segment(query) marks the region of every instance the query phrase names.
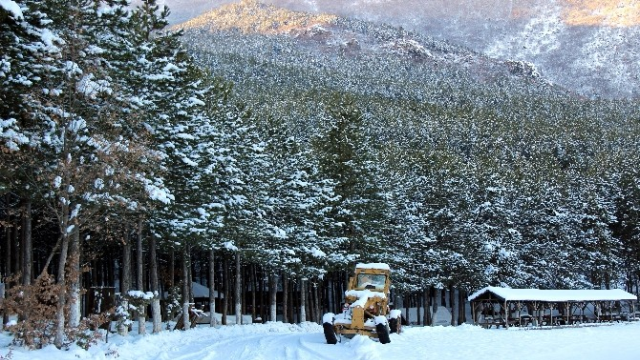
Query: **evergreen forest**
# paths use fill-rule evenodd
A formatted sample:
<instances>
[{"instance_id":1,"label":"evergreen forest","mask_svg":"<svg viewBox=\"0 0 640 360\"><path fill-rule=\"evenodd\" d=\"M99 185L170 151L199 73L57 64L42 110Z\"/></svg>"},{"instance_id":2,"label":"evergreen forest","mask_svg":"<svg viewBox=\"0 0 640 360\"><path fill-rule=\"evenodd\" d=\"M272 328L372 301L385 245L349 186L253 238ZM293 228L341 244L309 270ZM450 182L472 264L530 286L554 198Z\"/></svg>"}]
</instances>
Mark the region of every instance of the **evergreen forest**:
<instances>
[{"instance_id":1,"label":"evergreen forest","mask_svg":"<svg viewBox=\"0 0 640 360\"><path fill-rule=\"evenodd\" d=\"M297 13L250 0L228 5L173 28L168 25L169 10L150 0L131 6L127 0L2 0L0 6L0 266L3 325L15 313L19 323L11 328L18 343L37 348L53 342L59 348L88 339L86 331L113 319L122 333L131 322L153 318L153 332L164 331L163 322L174 320L189 328L189 306L203 305L226 316L239 313L266 320L320 322L323 312L338 310L348 278L356 263L388 263L392 270L394 294L402 306L428 309L446 289L463 303L469 293L486 286L550 289L624 289L637 295L640 278L640 107L637 99L587 99L545 79L530 62L492 58L460 46L387 25L334 16ZM194 283L210 288L206 298L194 296ZM417 323L431 324L431 313L424 310ZM100 298L110 307L95 308Z\"/></svg>"}]
</instances>

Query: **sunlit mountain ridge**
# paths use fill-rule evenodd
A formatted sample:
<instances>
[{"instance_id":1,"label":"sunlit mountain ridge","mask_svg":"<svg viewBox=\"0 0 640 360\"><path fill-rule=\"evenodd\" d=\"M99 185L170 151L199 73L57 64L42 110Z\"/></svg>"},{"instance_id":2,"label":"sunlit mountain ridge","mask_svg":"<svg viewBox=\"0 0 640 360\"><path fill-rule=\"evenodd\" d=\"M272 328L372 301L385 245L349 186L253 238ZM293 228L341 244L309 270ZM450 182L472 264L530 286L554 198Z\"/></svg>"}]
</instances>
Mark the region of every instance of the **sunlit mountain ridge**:
<instances>
[{"instance_id":1,"label":"sunlit mountain ridge","mask_svg":"<svg viewBox=\"0 0 640 360\"><path fill-rule=\"evenodd\" d=\"M263 4L256 0L244 0L239 3L225 5L196 17L176 26L178 29L205 28L216 30L225 30L236 29L246 33L255 32L266 34L273 34L284 33L316 26L320 26L335 21L336 16L327 14L314 14L306 12L294 11L270 5Z\"/></svg>"},{"instance_id":2,"label":"sunlit mountain ridge","mask_svg":"<svg viewBox=\"0 0 640 360\"><path fill-rule=\"evenodd\" d=\"M640 25L640 1L636 0L602 0L594 1L572 0L566 0L566 9L564 10L563 19L568 25L577 26L599 26L622 27L631 27Z\"/></svg>"}]
</instances>

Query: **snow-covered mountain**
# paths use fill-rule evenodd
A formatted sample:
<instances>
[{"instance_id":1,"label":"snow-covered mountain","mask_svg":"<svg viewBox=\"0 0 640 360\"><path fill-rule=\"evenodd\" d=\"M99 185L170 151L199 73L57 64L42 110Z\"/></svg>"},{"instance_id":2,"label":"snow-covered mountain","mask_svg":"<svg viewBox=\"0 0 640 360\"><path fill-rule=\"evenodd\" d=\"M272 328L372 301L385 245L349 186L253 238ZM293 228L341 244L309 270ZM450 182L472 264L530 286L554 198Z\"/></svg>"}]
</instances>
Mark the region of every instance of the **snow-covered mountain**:
<instances>
[{"instance_id":1,"label":"snow-covered mountain","mask_svg":"<svg viewBox=\"0 0 640 360\"><path fill-rule=\"evenodd\" d=\"M640 54L637 50L640 39L640 1L634 0L463 0L347 0L343 1L323 0L263 0L263 2L295 10L327 13L387 23L423 33L434 38L451 41L497 58L507 60L526 61L534 63L544 77L586 96L595 97L636 97L640 95ZM238 1L226 0L164 0L173 11L173 22L181 22L211 8Z\"/></svg>"}]
</instances>

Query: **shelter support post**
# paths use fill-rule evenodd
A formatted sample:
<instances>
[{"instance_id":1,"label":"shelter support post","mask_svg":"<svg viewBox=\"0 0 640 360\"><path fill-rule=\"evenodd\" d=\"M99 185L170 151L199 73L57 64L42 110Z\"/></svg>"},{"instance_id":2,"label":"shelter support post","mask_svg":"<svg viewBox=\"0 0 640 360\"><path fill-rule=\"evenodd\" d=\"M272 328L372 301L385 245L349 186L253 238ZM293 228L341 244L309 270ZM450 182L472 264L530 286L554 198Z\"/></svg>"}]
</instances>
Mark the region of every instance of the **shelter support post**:
<instances>
[{"instance_id":1,"label":"shelter support post","mask_svg":"<svg viewBox=\"0 0 640 360\"><path fill-rule=\"evenodd\" d=\"M509 312L509 308L508 301L505 300L504 306L505 316L505 320L504 318L505 324L505 329L508 329L509 327L509 316L510 316Z\"/></svg>"}]
</instances>

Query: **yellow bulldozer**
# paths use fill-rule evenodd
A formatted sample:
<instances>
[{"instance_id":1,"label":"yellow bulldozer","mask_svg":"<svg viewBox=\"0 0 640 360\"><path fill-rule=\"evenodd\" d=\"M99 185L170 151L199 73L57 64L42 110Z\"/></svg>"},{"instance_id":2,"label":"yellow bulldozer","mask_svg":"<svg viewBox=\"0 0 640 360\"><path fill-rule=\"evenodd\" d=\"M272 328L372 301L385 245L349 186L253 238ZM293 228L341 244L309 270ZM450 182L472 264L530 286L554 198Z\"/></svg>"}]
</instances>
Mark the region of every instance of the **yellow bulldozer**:
<instances>
[{"instance_id":1,"label":"yellow bulldozer","mask_svg":"<svg viewBox=\"0 0 640 360\"><path fill-rule=\"evenodd\" d=\"M345 292L345 301L341 313L326 313L323 317L323 328L327 344L336 344L342 336L350 338L356 335L364 335L378 339L380 343L385 344L390 342L390 333L401 332L401 310L391 310L389 306L390 300L390 268L387 264L375 263L365 264L361 263L356 265L354 274L349 280L348 288Z\"/></svg>"}]
</instances>

